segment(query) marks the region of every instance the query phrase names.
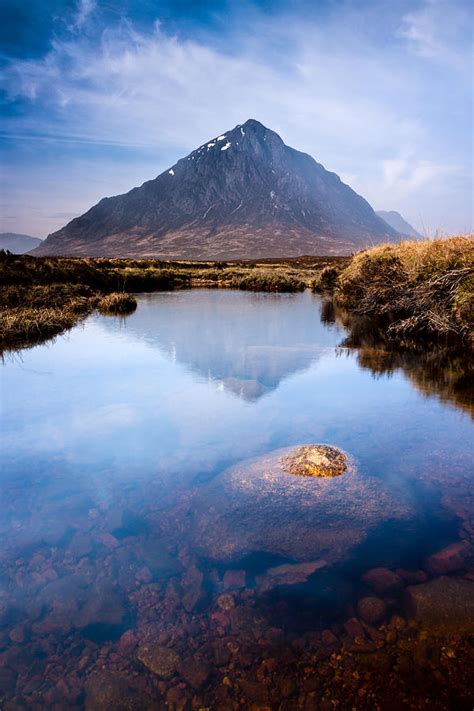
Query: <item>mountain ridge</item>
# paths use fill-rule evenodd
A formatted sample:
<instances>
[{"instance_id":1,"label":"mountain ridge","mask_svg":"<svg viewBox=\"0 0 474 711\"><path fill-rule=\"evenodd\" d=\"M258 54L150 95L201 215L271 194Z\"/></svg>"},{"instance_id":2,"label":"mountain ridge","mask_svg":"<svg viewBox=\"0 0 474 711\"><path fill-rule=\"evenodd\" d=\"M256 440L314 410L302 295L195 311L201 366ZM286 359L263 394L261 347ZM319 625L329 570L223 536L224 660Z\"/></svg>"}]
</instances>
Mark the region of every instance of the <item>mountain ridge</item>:
<instances>
[{"instance_id":1,"label":"mountain ridge","mask_svg":"<svg viewBox=\"0 0 474 711\"><path fill-rule=\"evenodd\" d=\"M23 254L33 249L42 243L42 239L19 233L5 232L0 234L0 249L7 250L15 254Z\"/></svg>"},{"instance_id":2,"label":"mountain ridge","mask_svg":"<svg viewBox=\"0 0 474 711\"><path fill-rule=\"evenodd\" d=\"M399 240L399 234L377 216L368 202L310 156L286 145L278 135L253 118L206 142L156 177L122 195L104 198L84 214L48 237L32 254L60 254L84 256L114 256L204 259L260 258L314 254L348 254L363 247L389 240Z\"/></svg>"},{"instance_id":3,"label":"mountain ridge","mask_svg":"<svg viewBox=\"0 0 474 711\"><path fill-rule=\"evenodd\" d=\"M414 237L422 239L422 235L409 223L407 222L399 212L391 210L393 211L376 211L376 214L395 230L405 237Z\"/></svg>"}]
</instances>

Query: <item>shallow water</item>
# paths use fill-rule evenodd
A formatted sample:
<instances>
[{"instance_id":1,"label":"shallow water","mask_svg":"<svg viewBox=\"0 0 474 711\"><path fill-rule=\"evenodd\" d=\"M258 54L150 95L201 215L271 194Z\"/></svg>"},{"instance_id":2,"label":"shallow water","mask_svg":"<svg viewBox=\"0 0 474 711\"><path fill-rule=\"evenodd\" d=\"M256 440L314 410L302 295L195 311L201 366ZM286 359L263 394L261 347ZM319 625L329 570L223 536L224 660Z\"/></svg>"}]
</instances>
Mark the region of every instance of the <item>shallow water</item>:
<instances>
[{"instance_id":1,"label":"shallow water","mask_svg":"<svg viewBox=\"0 0 474 711\"><path fill-rule=\"evenodd\" d=\"M7 357L2 369L1 514L0 652L6 668L4 698L51 709L54 702L80 708L87 702L87 677L99 668L116 669L127 678L143 678L143 693L166 698L167 688L181 688L182 696L195 694L178 677L158 682L136 657L136 645L153 635L178 649L214 645L212 614L226 614L225 603L215 601L227 589L244 590L233 594L263 615L265 628L289 636L336 625L353 613L364 571L375 566L421 570L428 555L465 537L473 516L473 427L467 394L460 387L453 398L444 369L429 372L414 358L385 370L373 353L339 348L347 334L320 299L311 294L280 295L208 290L195 290L139 296L137 312L125 319L93 315L66 336ZM275 450L312 442L334 444L354 458L356 474L329 481L268 482L262 460ZM324 561L308 578L272 586L271 573L277 565ZM242 621L237 637L256 623ZM212 688L212 664L210 675L199 688ZM200 629L188 628L198 618Z\"/></svg>"}]
</instances>

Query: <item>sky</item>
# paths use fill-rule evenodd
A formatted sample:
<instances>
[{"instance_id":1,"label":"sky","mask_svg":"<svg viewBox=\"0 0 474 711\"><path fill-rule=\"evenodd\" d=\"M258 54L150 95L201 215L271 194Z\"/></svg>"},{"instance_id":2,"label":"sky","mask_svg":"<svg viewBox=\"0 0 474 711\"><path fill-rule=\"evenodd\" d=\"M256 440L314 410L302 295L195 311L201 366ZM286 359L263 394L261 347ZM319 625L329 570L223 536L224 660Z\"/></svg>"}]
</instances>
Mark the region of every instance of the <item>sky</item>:
<instances>
[{"instance_id":1,"label":"sky","mask_svg":"<svg viewBox=\"0 0 474 711\"><path fill-rule=\"evenodd\" d=\"M307 152L368 200L375 209L398 211L423 234L450 234L473 231L473 42L474 4L467 0L130 0L1 0L0 42L2 121L0 131L1 169L1 230L46 237L104 197L122 193L154 177L207 140L253 117L278 133L289 146Z\"/></svg>"}]
</instances>

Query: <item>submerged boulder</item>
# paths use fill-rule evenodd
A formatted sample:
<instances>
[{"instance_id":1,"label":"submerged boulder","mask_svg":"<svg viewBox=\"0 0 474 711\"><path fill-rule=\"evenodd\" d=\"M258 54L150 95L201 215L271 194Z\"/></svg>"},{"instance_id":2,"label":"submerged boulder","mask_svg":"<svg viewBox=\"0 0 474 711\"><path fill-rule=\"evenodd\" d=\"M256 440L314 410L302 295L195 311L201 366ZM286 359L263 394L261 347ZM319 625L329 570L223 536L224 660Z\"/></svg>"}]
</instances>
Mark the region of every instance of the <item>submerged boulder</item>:
<instances>
[{"instance_id":1,"label":"submerged boulder","mask_svg":"<svg viewBox=\"0 0 474 711\"><path fill-rule=\"evenodd\" d=\"M297 564L285 564L268 569L263 575L256 577L257 589L261 592L265 592L277 587L299 584L304 582L319 569L325 567L326 561L321 560L317 561Z\"/></svg>"},{"instance_id":2,"label":"submerged boulder","mask_svg":"<svg viewBox=\"0 0 474 711\"><path fill-rule=\"evenodd\" d=\"M100 671L99 673L91 675L85 682L85 690L86 694L84 707L86 711L103 711L106 709L114 709L114 711L144 711L148 709L156 708L150 699L133 689L129 687L127 681L118 674L106 671Z\"/></svg>"},{"instance_id":3,"label":"submerged boulder","mask_svg":"<svg viewBox=\"0 0 474 711\"><path fill-rule=\"evenodd\" d=\"M386 617L387 607L384 601L376 597L368 596L359 600L357 604L357 610L361 618L367 623L373 625L377 625Z\"/></svg>"},{"instance_id":4,"label":"submerged boulder","mask_svg":"<svg viewBox=\"0 0 474 711\"><path fill-rule=\"evenodd\" d=\"M396 573L384 567L379 567L368 570L362 577L362 580L373 589L377 595L397 595L401 590L403 586L403 579Z\"/></svg>"},{"instance_id":5,"label":"submerged boulder","mask_svg":"<svg viewBox=\"0 0 474 711\"><path fill-rule=\"evenodd\" d=\"M443 575L458 571L465 566L465 558L468 552L466 542L462 542L452 543L443 549L431 555L425 563L425 568L431 573L437 575Z\"/></svg>"},{"instance_id":6,"label":"submerged boulder","mask_svg":"<svg viewBox=\"0 0 474 711\"><path fill-rule=\"evenodd\" d=\"M166 680L171 678L174 674L180 662L180 657L173 649L149 642L141 644L138 649L137 653L137 657L146 667L160 678Z\"/></svg>"},{"instance_id":7,"label":"submerged boulder","mask_svg":"<svg viewBox=\"0 0 474 711\"><path fill-rule=\"evenodd\" d=\"M364 542L369 532L385 521L410 518L413 514L407 503L392 495L382 480L360 473L349 456L343 454L344 475L292 475L289 469L296 461L298 466L312 467L315 460L303 453L316 450L306 444L296 448L279 449L261 457L245 461L226 470L199 490L194 501L192 536L198 550L204 556L221 562L232 562L254 553L267 553L287 558L281 562L306 562L323 560L330 564L348 557L354 547ZM342 468L342 460L335 456L337 467ZM330 460L324 467L332 467Z\"/></svg>"},{"instance_id":8,"label":"submerged boulder","mask_svg":"<svg viewBox=\"0 0 474 711\"><path fill-rule=\"evenodd\" d=\"M442 576L423 584L407 587L405 601L407 613L415 619L421 626L432 634L451 635L474 634L474 582L464 579Z\"/></svg>"}]
</instances>

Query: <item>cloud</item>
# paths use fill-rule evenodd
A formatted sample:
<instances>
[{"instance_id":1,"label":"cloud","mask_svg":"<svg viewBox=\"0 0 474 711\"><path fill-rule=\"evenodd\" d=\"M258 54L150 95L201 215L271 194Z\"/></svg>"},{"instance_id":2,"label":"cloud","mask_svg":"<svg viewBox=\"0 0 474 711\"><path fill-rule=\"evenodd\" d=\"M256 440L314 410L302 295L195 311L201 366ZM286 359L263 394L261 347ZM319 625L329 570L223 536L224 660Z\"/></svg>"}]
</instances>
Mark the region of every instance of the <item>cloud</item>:
<instances>
[{"instance_id":1,"label":"cloud","mask_svg":"<svg viewBox=\"0 0 474 711\"><path fill-rule=\"evenodd\" d=\"M72 29L76 31L81 29L86 23L95 9L96 6L94 0L79 0L78 6L77 13L72 24Z\"/></svg>"},{"instance_id":2,"label":"cloud","mask_svg":"<svg viewBox=\"0 0 474 711\"><path fill-rule=\"evenodd\" d=\"M402 24L399 31L400 37L406 40L410 49L421 57L437 60L449 64L458 70L466 70L466 46L472 42L472 24L474 17L471 4L449 0L425 0L419 9L409 12L402 17Z\"/></svg>"},{"instance_id":3,"label":"cloud","mask_svg":"<svg viewBox=\"0 0 474 711\"><path fill-rule=\"evenodd\" d=\"M431 161L425 160L418 160L404 157L383 161L383 170L384 188L388 191L396 191L398 196L426 185L430 183L439 177L446 177L451 173L457 170L456 166L437 164Z\"/></svg>"},{"instance_id":4,"label":"cloud","mask_svg":"<svg viewBox=\"0 0 474 711\"><path fill-rule=\"evenodd\" d=\"M357 55L342 49L332 55L320 29L295 25L285 29L289 44L298 48L282 67L269 61L264 52L255 57L252 52L231 54L193 40L182 40L166 34L157 22L151 33L139 33L125 21L118 29L104 31L99 47L93 47L84 39L55 42L52 51L42 60L16 62L7 73L6 88L11 100L25 98L49 111L43 119L24 122L24 138L42 140L51 137L51 118L56 119L63 130L57 133L57 140L139 146L175 146L191 148L214 133L254 115L291 137L302 147L320 153L330 140L331 147L342 141L349 145L356 133L358 143L372 150L385 142L387 129L396 140L415 139L420 129L416 118L400 118L398 106L377 98L373 91L374 84L378 84L382 93L402 79L379 64L377 57ZM284 30L277 23L272 30L277 35Z\"/></svg>"},{"instance_id":5,"label":"cloud","mask_svg":"<svg viewBox=\"0 0 474 711\"><path fill-rule=\"evenodd\" d=\"M460 0L451 2L443 36L443 15L447 13L447 0L419 1L409 13L399 13L388 23L379 4L364 2L356 23L352 3L341 3L339 12L327 18L251 14L251 22L235 23L217 38L211 33L173 34L158 22L140 30L125 18L91 36L89 30L96 22L96 7L91 0L81 0L71 35L53 41L50 51L40 59L13 60L5 70L3 84L11 107L22 106L4 120L4 137L31 168L31 155L41 155L41 168L61 185L44 214L81 212L90 207L92 175L97 179L95 199L132 188L136 181L153 177L210 137L254 116L278 132L288 144L307 152L331 170L350 177L350 184L377 206L402 210L416 197L424 210L434 210L435 220L454 226L466 220L469 182L460 191L465 208L455 202L444 219L425 190L440 187L455 176L470 174L462 138L469 136L468 120L462 118L470 88L464 68L469 54L461 25L468 6ZM11 194L27 176L15 157L9 175ZM78 189L73 206L61 192L71 180ZM44 217L52 232L63 223ZM444 74L434 71L431 62L447 66ZM134 169L127 172L130 156L134 156Z\"/></svg>"}]
</instances>

